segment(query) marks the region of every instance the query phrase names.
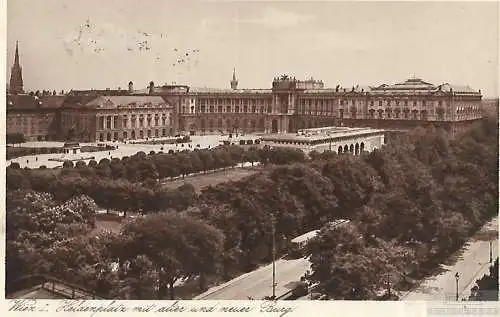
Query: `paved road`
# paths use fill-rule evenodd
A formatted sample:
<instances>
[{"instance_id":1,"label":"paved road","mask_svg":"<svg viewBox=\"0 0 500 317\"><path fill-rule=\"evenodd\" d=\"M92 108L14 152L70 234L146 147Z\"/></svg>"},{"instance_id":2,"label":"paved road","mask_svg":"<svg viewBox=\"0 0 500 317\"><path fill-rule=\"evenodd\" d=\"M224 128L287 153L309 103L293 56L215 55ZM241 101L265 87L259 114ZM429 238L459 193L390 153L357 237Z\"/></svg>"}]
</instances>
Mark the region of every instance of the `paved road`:
<instances>
[{"instance_id":1,"label":"paved road","mask_svg":"<svg viewBox=\"0 0 500 317\"><path fill-rule=\"evenodd\" d=\"M460 277L458 285L459 291L459 299L466 298L470 295L470 290L474 285L476 280L489 272L489 252L490 240L492 240L492 249L493 261L498 255L498 218L495 218L485 225L469 242L463 249L463 253L459 257L455 264L450 266L442 265L443 272L435 276L430 277L425 280L414 290L403 295L402 300L455 300L456 296L456 282L455 275L458 271Z\"/></svg>"},{"instance_id":2,"label":"paved road","mask_svg":"<svg viewBox=\"0 0 500 317\"><path fill-rule=\"evenodd\" d=\"M205 136L191 136L191 149L186 143L182 148L181 144L152 145L142 144L125 144L117 142L80 143L80 145L94 145L101 143L118 146L118 149L110 151L92 152L85 152L77 155L67 154L44 154L25 156L6 161L8 166L12 162L18 162L21 168L27 167L30 168L39 168L42 164L49 168L59 167L63 165L63 162L53 161L48 160L52 158L65 159L79 159L87 157L94 157L97 162L104 158L120 158L133 155L138 152L142 151L147 154L151 151L159 152L163 146L163 152L167 153L170 149L177 150L193 149L199 144L201 148L214 147L221 144L221 140L228 140L228 136L214 135L209 135ZM28 142L18 145L22 147L62 147L65 142ZM250 139L255 140L259 136L248 134L242 137L234 138L231 141L239 145L239 139ZM84 159L87 164L91 159ZM156 140L161 140L161 137Z\"/></svg>"},{"instance_id":3,"label":"paved road","mask_svg":"<svg viewBox=\"0 0 500 317\"><path fill-rule=\"evenodd\" d=\"M219 286L213 287L206 292L194 298L196 300L247 300L249 296L254 299L259 300L272 295L272 263L251 272L247 273ZM276 262L276 296L279 296L293 289L306 271L310 269L310 263L308 259L301 258L290 260L281 259Z\"/></svg>"}]
</instances>

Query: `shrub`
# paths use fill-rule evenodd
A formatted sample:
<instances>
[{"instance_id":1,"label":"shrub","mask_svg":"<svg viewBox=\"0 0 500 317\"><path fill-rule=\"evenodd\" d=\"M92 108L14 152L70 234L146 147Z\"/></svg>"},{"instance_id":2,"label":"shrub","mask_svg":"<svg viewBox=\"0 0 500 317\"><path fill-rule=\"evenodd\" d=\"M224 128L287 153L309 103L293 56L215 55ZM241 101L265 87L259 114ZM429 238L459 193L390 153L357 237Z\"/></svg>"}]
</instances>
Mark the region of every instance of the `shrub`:
<instances>
[{"instance_id":1,"label":"shrub","mask_svg":"<svg viewBox=\"0 0 500 317\"><path fill-rule=\"evenodd\" d=\"M74 166L73 162L69 160L65 160L63 164L63 168L70 168L74 167Z\"/></svg>"}]
</instances>

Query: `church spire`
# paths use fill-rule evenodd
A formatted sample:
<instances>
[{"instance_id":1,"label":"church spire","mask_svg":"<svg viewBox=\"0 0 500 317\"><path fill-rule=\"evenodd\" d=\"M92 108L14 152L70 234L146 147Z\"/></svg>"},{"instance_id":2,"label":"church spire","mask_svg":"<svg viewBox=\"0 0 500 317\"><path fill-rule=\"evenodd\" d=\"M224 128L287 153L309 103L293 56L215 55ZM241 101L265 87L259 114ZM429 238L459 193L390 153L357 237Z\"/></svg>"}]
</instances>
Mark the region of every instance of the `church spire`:
<instances>
[{"instance_id":1,"label":"church spire","mask_svg":"<svg viewBox=\"0 0 500 317\"><path fill-rule=\"evenodd\" d=\"M230 83L231 87L231 89L236 90L238 85L238 80L236 79L235 68L233 68L233 74L232 79Z\"/></svg>"},{"instance_id":2,"label":"church spire","mask_svg":"<svg viewBox=\"0 0 500 317\"><path fill-rule=\"evenodd\" d=\"M18 45L18 41L16 41L16 47L15 54L14 63L11 70L11 73L9 89L9 93L14 94L19 94L24 92L23 88L22 69L20 65L19 58Z\"/></svg>"}]
</instances>

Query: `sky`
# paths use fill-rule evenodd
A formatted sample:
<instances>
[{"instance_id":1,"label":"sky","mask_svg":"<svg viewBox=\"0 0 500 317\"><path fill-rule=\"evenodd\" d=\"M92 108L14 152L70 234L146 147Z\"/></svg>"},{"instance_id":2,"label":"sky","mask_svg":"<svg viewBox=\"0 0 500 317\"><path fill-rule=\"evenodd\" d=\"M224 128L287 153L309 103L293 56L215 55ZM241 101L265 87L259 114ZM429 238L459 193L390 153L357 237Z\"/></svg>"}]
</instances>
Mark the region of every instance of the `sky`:
<instances>
[{"instance_id":1,"label":"sky","mask_svg":"<svg viewBox=\"0 0 500 317\"><path fill-rule=\"evenodd\" d=\"M19 41L20 58L26 90L47 89L51 90L125 88L130 80L136 89L145 88L151 80L157 85L174 83L200 87L228 88L234 67L239 81L239 88L270 88L274 77L285 73L300 79L312 78L324 80L326 87L389 84L403 81L414 76L435 84L448 83L480 89L485 97L498 97L499 43L499 2L358 2L210 1L114 0L8 0L7 5L7 83L14 58L15 42Z\"/></svg>"}]
</instances>

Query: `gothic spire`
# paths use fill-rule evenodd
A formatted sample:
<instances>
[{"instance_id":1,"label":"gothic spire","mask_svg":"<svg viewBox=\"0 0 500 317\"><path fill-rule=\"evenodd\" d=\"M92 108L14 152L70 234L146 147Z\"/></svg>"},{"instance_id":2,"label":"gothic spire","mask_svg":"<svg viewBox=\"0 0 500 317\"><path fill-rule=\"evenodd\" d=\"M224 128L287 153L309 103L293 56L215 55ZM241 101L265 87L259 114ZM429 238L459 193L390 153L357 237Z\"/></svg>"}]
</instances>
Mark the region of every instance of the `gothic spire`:
<instances>
[{"instance_id":1,"label":"gothic spire","mask_svg":"<svg viewBox=\"0 0 500 317\"><path fill-rule=\"evenodd\" d=\"M16 41L16 45L15 56L14 65L20 66L19 65L19 60L18 45L18 41Z\"/></svg>"},{"instance_id":2,"label":"gothic spire","mask_svg":"<svg viewBox=\"0 0 500 317\"><path fill-rule=\"evenodd\" d=\"M14 63L11 70L11 73L9 89L9 93L14 94L24 93L23 92L23 86L22 71L22 67L20 66L19 55L18 45L18 41L16 41L16 47L15 54Z\"/></svg>"},{"instance_id":3,"label":"gothic spire","mask_svg":"<svg viewBox=\"0 0 500 317\"><path fill-rule=\"evenodd\" d=\"M230 83L231 87L231 89L235 90L237 89L238 81L236 78L235 69L234 67L233 69L233 74L232 79Z\"/></svg>"}]
</instances>

